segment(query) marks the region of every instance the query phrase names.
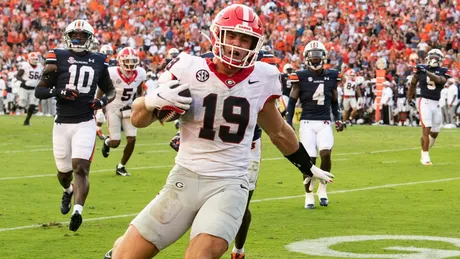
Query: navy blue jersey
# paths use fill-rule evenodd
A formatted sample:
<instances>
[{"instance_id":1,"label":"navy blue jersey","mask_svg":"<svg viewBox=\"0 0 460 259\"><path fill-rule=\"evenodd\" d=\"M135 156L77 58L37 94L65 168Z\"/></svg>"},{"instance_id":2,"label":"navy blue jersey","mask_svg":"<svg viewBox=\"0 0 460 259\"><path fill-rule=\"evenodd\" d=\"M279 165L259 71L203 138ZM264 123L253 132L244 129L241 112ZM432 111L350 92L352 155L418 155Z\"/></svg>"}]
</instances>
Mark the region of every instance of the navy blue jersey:
<instances>
[{"instance_id":1,"label":"navy blue jersey","mask_svg":"<svg viewBox=\"0 0 460 259\"><path fill-rule=\"evenodd\" d=\"M116 66L118 65L118 61L115 59L109 59L109 63L108 61L109 67Z\"/></svg>"},{"instance_id":2,"label":"navy blue jersey","mask_svg":"<svg viewBox=\"0 0 460 259\"><path fill-rule=\"evenodd\" d=\"M340 73L336 70L324 70L320 75L316 75L308 69L294 72L296 74L298 79L300 90L299 96L302 107L301 120L331 120L331 109L332 91L337 88L337 82L341 81ZM295 75L290 75L290 78L295 78Z\"/></svg>"},{"instance_id":3,"label":"navy blue jersey","mask_svg":"<svg viewBox=\"0 0 460 259\"><path fill-rule=\"evenodd\" d=\"M289 75L285 73L284 73L280 75L280 78L282 86L282 95L289 96L290 94L291 88L287 86Z\"/></svg>"},{"instance_id":4,"label":"navy blue jersey","mask_svg":"<svg viewBox=\"0 0 460 259\"><path fill-rule=\"evenodd\" d=\"M106 54L92 52L88 52L82 56L78 55L71 51L66 49L54 49L47 54L46 64L55 64L57 67L56 89L61 89L69 88L78 90L80 94L74 101L57 98L56 109L57 112L56 123L77 123L93 119L94 111L90 106L90 102L94 99L95 93L98 87L98 82L102 92L107 92L107 84L100 82L103 74L107 74L108 60Z\"/></svg>"},{"instance_id":5,"label":"navy blue jersey","mask_svg":"<svg viewBox=\"0 0 460 259\"><path fill-rule=\"evenodd\" d=\"M422 98L424 98L437 101L440 99L440 93L444 86L443 84L436 84L428 77L426 73L420 73L418 76L421 95ZM432 68L426 65L418 65L423 67L428 71L434 73L438 76L443 76L447 79L450 78L448 68L442 67L438 67Z\"/></svg>"},{"instance_id":6,"label":"navy blue jersey","mask_svg":"<svg viewBox=\"0 0 460 259\"><path fill-rule=\"evenodd\" d=\"M399 84L397 87L397 97L400 98L406 98L407 94L407 89L405 84Z\"/></svg>"}]
</instances>

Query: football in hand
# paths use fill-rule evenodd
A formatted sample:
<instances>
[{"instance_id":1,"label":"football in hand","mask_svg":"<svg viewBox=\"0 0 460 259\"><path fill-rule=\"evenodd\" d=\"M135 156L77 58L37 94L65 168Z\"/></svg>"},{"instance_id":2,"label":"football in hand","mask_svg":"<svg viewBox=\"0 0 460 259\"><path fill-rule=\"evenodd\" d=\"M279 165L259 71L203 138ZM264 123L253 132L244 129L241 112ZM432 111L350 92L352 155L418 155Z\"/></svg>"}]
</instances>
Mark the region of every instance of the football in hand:
<instances>
[{"instance_id":1,"label":"football in hand","mask_svg":"<svg viewBox=\"0 0 460 259\"><path fill-rule=\"evenodd\" d=\"M180 118L180 116L186 112L187 111L173 106L167 106L169 107L164 107L160 110L156 109L153 112L155 117L161 122L169 122L174 121ZM189 89L187 89L180 92L179 93L180 96L187 97L191 97L191 93ZM170 87L172 88L173 89L179 86L181 84L177 84Z\"/></svg>"}]
</instances>

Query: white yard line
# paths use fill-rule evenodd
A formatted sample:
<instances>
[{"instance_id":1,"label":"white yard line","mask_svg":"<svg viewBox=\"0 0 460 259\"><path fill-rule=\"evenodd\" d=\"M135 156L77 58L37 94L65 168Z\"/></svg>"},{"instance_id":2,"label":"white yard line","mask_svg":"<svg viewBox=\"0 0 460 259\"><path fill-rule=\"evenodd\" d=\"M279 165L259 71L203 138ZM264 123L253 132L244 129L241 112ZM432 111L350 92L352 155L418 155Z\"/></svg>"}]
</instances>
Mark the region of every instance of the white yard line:
<instances>
[{"instance_id":1,"label":"white yard line","mask_svg":"<svg viewBox=\"0 0 460 259\"><path fill-rule=\"evenodd\" d=\"M404 186L408 186L413 185L434 183L445 182L449 181L460 180L460 176L455 178L446 178L434 180L411 182L384 185L367 187L354 189L344 190L340 190L328 192L328 194L337 194L353 192L372 190ZM84 221L101 221L109 219L121 218L132 217L136 216L138 213L132 213L130 214L126 214L110 216L84 219ZM289 196L269 198L254 200L251 201L251 203L267 202L268 201L283 200L305 197L305 195L297 195L295 196ZM14 231L19 230L43 227L43 224L34 224L36 225L21 226L17 227L5 228L0 228L0 232ZM59 222L56 224L66 225L68 224L67 220L66 222Z\"/></svg>"},{"instance_id":2,"label":"white yard line","mask_svg":"<svg viewBox=\"0 0 460 259\"><path fill-rule=\"evenodd\" d=\"M19 153L34 152L53 151L52 146L48 145L31 145L27 146L27 145L23 147L36 147L36 149L31 149L11 150L6 150L0 151L0 154ZM167 147L168 145L168 143L149 143L151 144L143 143L139 143L141 144L136 144L136 146L163 146ZM113 149L114 151L117 150L124 150L119 148L120 149ZM172 148L171 151L173 151Z\"/></svg>"}]
</instances>

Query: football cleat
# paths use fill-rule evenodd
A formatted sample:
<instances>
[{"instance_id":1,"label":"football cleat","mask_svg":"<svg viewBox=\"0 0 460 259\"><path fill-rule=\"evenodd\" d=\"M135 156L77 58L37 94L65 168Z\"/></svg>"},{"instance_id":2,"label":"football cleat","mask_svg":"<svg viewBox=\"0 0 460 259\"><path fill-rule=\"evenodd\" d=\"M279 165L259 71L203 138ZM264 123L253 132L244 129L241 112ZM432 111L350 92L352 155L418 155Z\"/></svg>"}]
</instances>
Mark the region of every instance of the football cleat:
<instances>
[{"instance_id":1,"label":"football cleat","mask_svg":"<svg viewBox=\"0 0 460 259\"><path fill-rule=\"evenodd\" d=\"M434 165L429 161L424 161L421 159L420 161L422 164L423 165L429 166Z\"/></svg>"},{"instance_id":2,"label":"football cleat","mask_svg":"<svg viewBox=\"0 0 460 259\"><path fill-rule=\"evenodd\" d=\"M101 150L102 152L102 154L106 159L109 155L110 151L110 147L105 143L106 139L110 138L107 135L104 139L103 146Z\"/></svg>"},{"instance_id":3,"label":"football cleat","mask_svg":"<svg viewBox=\"0 0 460 259\"><path fill-rule=\"evenodd\" d=\"M77 231L82 223L82 217L79 211L75 211L73 215L72 213L71 219L69 225L69 230L74 231L74 232Z\"/></svg>"},{"instance_id":4,"label":"football cleat","mask_svg":"<svg viewBox=\"0 0 460 259\"><path fill-rule=\"evenodd\" d=\"M320 206L328 207L326 206L328 206L328 199L326 198L320 198Z\"/></svg>"},{"instance_id":5,"label":"football cleat","mask_svg":"<svg viewBox=\"0 0 460 259\"><path fill-rule=\"evenodd\" d=\"M314 196L313 192L308 192L310 193L306 193L305 202L305 204L304 208L307 209L313 209L315 208L314 201L315 203Z\"/></svg>"},{"instance_id":6,"label":"football cleat","mask_svg":"<svg viewBox=\"0 0 460 259\"><path fill-rule=\"evenodd\" d=\"M23 125L26 126L30 126L31 125L29 121L24 121Z\"/></svg>"},{"instance_id":7,"label":"football cleat","mask_svg":"<svg viewBox=\"0 0 460 259\"><path fill-rule=\"evenodd\" d=\"M95 132L97 132L97 136L100 140L104 140L105 138L105 137L101 130L100 129Z\"/></svg>"},{"instance_id":8,"label":"football cleat","mask_svg":"<svg viewBox=\"0 0 460 259\"><path fill-rule=\"evenodd\" d=\"M231 259L244 259L245 257L244 253L242 254L232 253L231 255Z\"/></svg>"},{"instance_id":9,"label":"football cleat","mask_svg":"<svg viewBox=\"0 0 460 259\"><path fill-rule=\"evenodd\" d=\"M112 250L114 249L109 250L104 256L104 259L112 259Z\"/></svg>"},{"instance_id":10,"label":"football cleat","mask_svg":"<svg viewBox=\"0 0 460 259\"><path fill-rule=\"evenodd\" d=\"M70 211L71 207L71 202L73 194L73 192L71 193L70 194L64 191L63 194L61 201L60 209L62 214L66 214Z\"/></svg>"},{"instance_id":11,"label":"football cleat","mask_svg":"<svg viewBox=\"0 0 460 259\"><path fill-rule=\"evenodd\" d=\"M118 168L118 165L116 168L116 175L125 176L131 176L131 174L127 172L128 171L124 168L126 167Z\"/></svg>"}]
</instances>

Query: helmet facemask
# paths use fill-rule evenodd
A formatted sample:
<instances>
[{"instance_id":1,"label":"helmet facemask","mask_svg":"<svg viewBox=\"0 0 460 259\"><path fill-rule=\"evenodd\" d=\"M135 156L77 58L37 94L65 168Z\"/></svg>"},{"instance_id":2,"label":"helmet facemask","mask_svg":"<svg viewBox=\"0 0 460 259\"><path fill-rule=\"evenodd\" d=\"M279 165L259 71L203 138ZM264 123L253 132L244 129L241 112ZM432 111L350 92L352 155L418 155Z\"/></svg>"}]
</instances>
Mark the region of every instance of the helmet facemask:
<instances>
[{"instance_id":1,"label":"helmet facemask","mask_svg":"<svg viewBox=\"0 0 460 259\"><path fill-rule=\"evenodd\" d=\"M305 64L312 70L313 70L317 71L322 69L324 64L326 63L326 53L321 49L311 49L313 50L308 50L305 54Z\"/></svg>"},{"instance_id":2,"label":"helmet facemask","mask_svg":"<svg viewBox=\"0 0 460 259\"><path fill-rule=\"evenodd\" d=\"M214 24L211 29L212 37L215 39L212 51L213 51L214 55L218 58L224 63L233 67L242 68L247 68L253 66L257 58L259 52L262 47L263 43L263 37L255 33L251 32L244 31L243 29L238 29L238 24L236 28L219 26ZM233 40L232 37L240 37L244 40L248 35L251 39L251 44L249 48L246 48L239 46L232 45L231 42L227 42ZM239 34L245 34L243 35L237 35Z\"/></svg>"},{"instance_id":3,"label":"helmet facemask","mask_svg":"<svg viewBox=\"0 0 460 259\"><path fill-rule=\"evenodd\" d=\"M28 63L33 66L36 66L38 64L39 60L38 56L34 53L30 53L28 56Z\"/></svg>"},{"instance_id":4,"label":"helmet facemask","mask_svg":"<svg viewBox=\"0 0 460 259\"><path fill-rule=\"evenodd\" d=\"M444 59L443 56L442 56L436 52L431 52L433 53L428 53L427 60L427 65L430 67L438 67L442 66L442 63Z\"/></svg>"},{"instance_id":5,"label":"helmet facemask","mask_svg":"<svg viewBox=\"0 0 460 259\"><path fill-rule=\"evenodd\" d=\"M73 30L65 33L64 37L67 45L67 48L71 49L73 51L78 52L89 51L93 42L93 35L84 31L81 31Z\"/></svg>"}]
</instances>

